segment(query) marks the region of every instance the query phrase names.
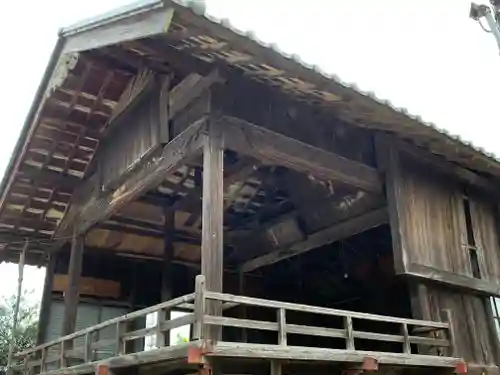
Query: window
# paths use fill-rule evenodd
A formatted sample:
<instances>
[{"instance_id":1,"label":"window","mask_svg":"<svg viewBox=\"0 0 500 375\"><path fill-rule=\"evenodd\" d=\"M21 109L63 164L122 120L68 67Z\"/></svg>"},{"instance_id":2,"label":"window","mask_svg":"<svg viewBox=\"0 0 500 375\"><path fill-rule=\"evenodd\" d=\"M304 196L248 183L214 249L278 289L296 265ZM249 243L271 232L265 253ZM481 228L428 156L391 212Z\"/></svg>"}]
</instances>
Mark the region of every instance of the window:
<instances>
[{"instance_id":1,"label":"window","mask_svg":"<svg viewBox=\"0 0 500 375\"><path fill-rule=\"evenodd\" d=\"M471 263L472 274L474 278L480 279L481 275L478 251L476 244L472 222L472 218L469 199L467 196L464 196L462 200L465 218L466 229L467 235L467 242L466 246L468 250L470 263Z\"/></svg>"},{"instance_id":2,"label":"window","mask_svg":"<svg viewBox=\"0 0 500 375\"><path fill-rule=\"evenodd\" d=\"M500 298L495 297L491 297L490 299L493 315L494 322L496 329L497 333L500 338Z\"/></svg>"}]
</instances>

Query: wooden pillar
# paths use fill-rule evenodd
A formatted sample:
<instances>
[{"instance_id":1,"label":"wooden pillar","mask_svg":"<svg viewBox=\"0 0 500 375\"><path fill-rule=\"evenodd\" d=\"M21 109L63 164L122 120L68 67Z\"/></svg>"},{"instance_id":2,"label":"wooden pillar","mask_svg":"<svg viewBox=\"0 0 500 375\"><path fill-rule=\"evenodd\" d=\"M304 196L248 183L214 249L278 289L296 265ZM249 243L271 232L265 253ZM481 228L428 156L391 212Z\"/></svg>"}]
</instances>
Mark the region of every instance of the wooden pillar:
<instances>
[{"instance_id":1,"label":"wooden pillar","mask_svg":"<svg viewBox=\"0 0 500 375\"><path fill-rule=\"evenodd\" d=\"M12 375L13 373L12 365L14 350L16 350L15 345L15 337L18 323L18 319L21 299L22 292L23 274L26 255L28 248L28 241L26 241L21 253L18 266L18 279L17 292L13 315L13 322L11 330L11 334L8 353L7 364L7 374Z\"/></svg>"},{"instance_id":2,"label":"wooden pillar","mask_svg":"<svg viewBox=\"0 0 500 375\"><path fill-rule=\"evenodd\" d=\"M244 296L245 294L245 274L243 270L239 270L238 275L239 281L238 279L239 292L238 292L240 296ZM244 304L239 307L240 309L240 318L242 319L246 319L247 317L247 308ZM241 328L241 341L244 343L248 342L248 336L247 331L245 328Z\"/></svg>"},{"instance_id":3,"label":"wooden pillar","mask_svg":"<svg viewBox=\"0 0 500 375\"><path fill-rule=\"evenodd\" d=\"M84 246L84 235L75 235L72 240L68 276L68 284L64 298L65 308L61 332L62 336L70 334L74 332L76 323L78 302L79 298L79 288L82 266Z\"/></svg>"},{"instance_id":4,"label":"wooden pillar","mask_svg":"<svg viewBox=\"0 0 500 375\"><path fill-rule=\"evenodd\" d=\"M222 292L223 288L223 169L223 143L222 134L214 127L208 124L208 134L205 140L203 150L203 180L202 225L201 268L201 272L205 277L206 289L211 292ZM220 302L214 301L207 301L206 308L207 314L216 315L221 315L222 311ZM205 334L205 338L216 340L220 338L221 330L216 327L211 327Z\"/></svg>"},{"instance_id":5,"label":"wooden pillar","mask_svg":"<svg viewBox=\"0 0 500 375\"><path fill-rule=\"evenodd\" d=\"M52 295L53 283L56 265L56 261L57 257L55 253L50 253L48 263L46 268L46 272L43 292L40 310L40 318L38 323L37 338L37 345L42 344L46 339L46 328L48 323L48 319L50 314L50 308L52 300Z\"/></svg>"},{"instance_id":6,"label":"wooden pillar","mask_svg":"<svg viewBox=\"0 0 500 375\"><path fill-rule=\"evenodd\" d=\"M175 211L171 209L165 209L164 218L164 250L163 257L162 280L162 284L161 295L162 301L167 301L173 298L173 289L172 291L173 283L173 271L174 245L175 219Z\"/></svg>"},{"instance_id":7,"label":"wooden pillar","mask_svg":"<svg viewBox=\"0 0 500 375\"><path fill-rule=\"evenodd\" d=\"M173 298L173 271L174 243L175 221L175 211L167 207L164 212L164 251L163 256L162 279L161 297L162 301L167 301ZM157 347L166 346L170 345L170 332L163 333L159 331L157 334ZM158 323L162 320L170 319L171 315L170 311L158 312Z\"/></svg>"},{"instance_id":8,"label":"wooden pillar","mask_svg":"<svg viewBox=\"0 0 500 375\"><path fill-rule=\"evenodd\" d=\"M377 134L375 138L375 145L377 162L377 166L380 172L384 175L386 196L393 248L393 253L395 270L397 274L405 273L410 262L405 235L403 232L404 219L401 213L401 206L402 195L401 188L402 184L401 175L401 168L399 156L399 150L393 143L390 138L383 134Z\"/></svg>"}]
</instances>

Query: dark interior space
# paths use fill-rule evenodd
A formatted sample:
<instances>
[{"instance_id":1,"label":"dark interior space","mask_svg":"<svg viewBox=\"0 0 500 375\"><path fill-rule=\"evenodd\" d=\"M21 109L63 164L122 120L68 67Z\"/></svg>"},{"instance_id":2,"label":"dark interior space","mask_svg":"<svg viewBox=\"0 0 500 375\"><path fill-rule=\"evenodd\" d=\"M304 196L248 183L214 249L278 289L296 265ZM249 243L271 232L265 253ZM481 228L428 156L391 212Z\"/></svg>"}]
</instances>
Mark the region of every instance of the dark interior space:
<instances>
[{"instance_id":1,"label":"dark interior space","mask_svg":"<svg viewBox=\"0 0 500 375\"><path fill-rule=\"evenodd\" d=\"M391 316L411 318L411 306L406 282L395 275L394 271L390 230L387 224L345 239L316 249L302 255L291 258L262 269L262 284L258 293L254 293L255 297L294 303ZM303 312L289 312L287 316L287 324L306 325L318 327L342 329L344 323L341 318ZM297 335L288 335L288 345L345 348L345 340L326 337L317 337ZM400 334L400 325L358 319L354 319L353 324L358 331ZM383 351L400 350L401 344L396 343L390 344L370 340L356 339L356 349ZM267 321L276 321L275 313L262 308L247 307L245 311L246 318ZM253 330L245 333L248 342L259 342L276 343L276 333ZM227 329L227 335L233 340L238 340L238 329ZM240 312L235 311L227 314L233 316L239 316ZM252 295L252 290L245 290L245 295Z\"/></svg>"}]
</instances>

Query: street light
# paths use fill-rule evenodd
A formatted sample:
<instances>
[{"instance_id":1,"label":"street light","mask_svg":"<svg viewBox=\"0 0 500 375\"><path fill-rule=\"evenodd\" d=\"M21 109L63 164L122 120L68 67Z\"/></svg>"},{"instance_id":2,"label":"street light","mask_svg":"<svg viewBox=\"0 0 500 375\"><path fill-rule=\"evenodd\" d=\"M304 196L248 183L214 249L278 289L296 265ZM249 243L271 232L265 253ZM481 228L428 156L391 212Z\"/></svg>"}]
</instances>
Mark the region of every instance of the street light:
<instances>
[{"instance_id":1,"label":"street light","mask_svg":"<svg viewBox=\"0 0 500 375\"><path fill-rule=\"evenodd\" d=\"M500 0L490 0L492 7L483 4L479 5L471 2L469 17L474 20L478 22L483 29L485 31L493 34L496 40L498 47L500 51L500 29L499 25L500 13ZM483 25L482 20L484 18L488 24L488 29Z\"/></svg>"}]
</instances>

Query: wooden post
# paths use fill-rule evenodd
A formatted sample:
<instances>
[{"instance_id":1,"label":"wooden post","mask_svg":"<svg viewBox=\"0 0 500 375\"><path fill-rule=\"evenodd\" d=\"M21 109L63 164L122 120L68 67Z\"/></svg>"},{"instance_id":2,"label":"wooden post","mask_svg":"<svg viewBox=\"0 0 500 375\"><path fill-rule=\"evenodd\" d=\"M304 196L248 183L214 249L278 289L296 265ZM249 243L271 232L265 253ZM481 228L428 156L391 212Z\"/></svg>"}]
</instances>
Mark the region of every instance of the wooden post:
<instances>
[{"instance_id":1,"label":"wooden post","mask_svg":"<svg viewBox=\"0 0 500 375\"><path fill-rule=\"evenodd\" d=\"M386 196L393 247L393 253L395 270L397 274L405 273L410 261L405 235L403 231L404 222L404 218L401 214L401 202L402 196L401 187L402 183L401 178L401 168L399 156L399 150L391 141L388 137L383 134L377 134L375 138L375 144L378 170L384 174L386 191Z\"/></svg>"},{"instance_id":2,"label":"wooden post","mask_svg":"<svg viewBox=\"0 0 500 375\"><path fill-rule=\"evenodd\" d=\"M408 329L408 325L405 323L403 323L402 326L402 331L404 338L403 346L403 350L405 354L411 354L411 347L410 342Z\"/></svg>"},{"instance_id":3,"label":"wooden post","mask_svg":"<svg viewBox=\"0 0 500 375\"><path fill-rule=\"evenodd\" d=\"M81 273L83 259L84 243L84 235L75 235L72 240L71 250L68 274L68 286L64 298L65 308L62 326L61 335L64 336L73 333L75 329L79 296L79 284Z\"/></svg>"},{"instance_id":4,"label":"wooden post","mask_svg":"<svg viewBox=\"0 0 500 375\"><path fill-rule=\"evenodd\" d=\"M12 363L14 351L15 336L17 328L19 311L21 299L22 292L23 274L26 254L28 247L28 241L26 241L21 253L18 266L18 280L16 300L14 307L13 317L13 321L9 346L7 365L7 374L10 375L13 373L12 367Z\"/></svg>"},{"instance_id":5,"label":"wooden post","mask_svg":"<svg viewBox=\"0 0 500 375\"><path fill-rule=\"evenodd\" d=\"M206 287L208 291L215 292L223 292L223 150L223 142L222 135L217 128L208 123L208 134L205 139L203 150L203 190L202 213L202 222L201 269L202 273L205 277ZM222 303L219 301L207 301L207 314L218 316L222 314ZM214 340L218 340L221 336L221 327L213 326L208 329L205 338Z\"/></svg>"},{"instance_id":6,"label":"wooden post","mask_svg":"<svg viewBox=\"0 0 500 375\"><path fill-rule=\"evenodd\" d=\"M287 339L286 318L286 310L282 308L281 307L278 311L278 345L285 346L287 345Z\"/></svg>"},{"instance_id":7,"label":"wooden post","mask_svg":"<svg viewBox=\"0 0 500 375\"><path fill-rule=\"evenodd\" d=\"M49 259L48 264L46 268L46 272L43 292L40 310L40 318L38 324L37 345L41 345L45 340L45 335L49 316L50 312L50 308L52 300L52 295L53 281L55 272L56 264L56 253L49 254Z\"/></svg>"},{"instance_id":8,"label":"wooden post","mask_svg":"<svg viewBox=\"0 0 500 375\"><path fill-rule=\"evenodd\" d=\"M164 245L161 295L162 301L167 301L173 298L173 265L172 263L174 255L174 243L175 221L175 211L167 207L164 212ZM158 329L156 335L157 343L156 347L169 346L170 344L170 332L162 332L160 328L163 320L169 320L171 316L171 312L168 310L160 310L157 317Z\"/></svg>"},{"instance_id":9,"label":"wooden post","mask_svg":"<svg viewBox=\"0 0 500 375\"><path fill-rule=\"evenodd\" d=\"M451 357L459 357L459 354L457 353L456 338L455 334L453 318L452 317L452 313L450 309L445 309L440 312L441 318L441 320L448 323L449 325L449 329L447 332L447 338L449 341L450 346L449 347L450 353L447 354Z\"/></svg>"},{"instance_id":10,"label":"wooden post","mask_svg":"<svg viewBox=\"0 0 500 375\"><path fill-rule=\"evenodd\" d=\"M239 292L240 296L244 296L245 286L245 275L244 271L240 269L238 273L239 288ZM246 305L241 304L239 308L240 308L240 318L245 319L247 318L247 309ZM241 330L241 341L245 344L248 340L248 336L247 329L243 328Z\"/></svg>"},{"instance_id":11,"label":"wooden post","mask_svg":"<svg viewBox=\"0 0 500 375\"><path fill-rule=\"evenodd\" d=\"M194 302L195 308L194 312L195 316L195 321L193 327L193 332L192 336L194 340L205 338L203 336L203 330L204 326L203 322L205 313L205 277L202 275L197 275L195 283L195 300Z\"/></svg>"},{"instance_id":12,"label":"wooden post","mask_svg":"<svg viewBox=\"0 0 500 375\"><path fill-rule=\"evenodd\" d=\"M346 349L349 350L355 350L354 335L353 328L353 324L352 317L350 316L345 316L344 319L345 323L346 337Z\"/></svg>"}]
</instances>

